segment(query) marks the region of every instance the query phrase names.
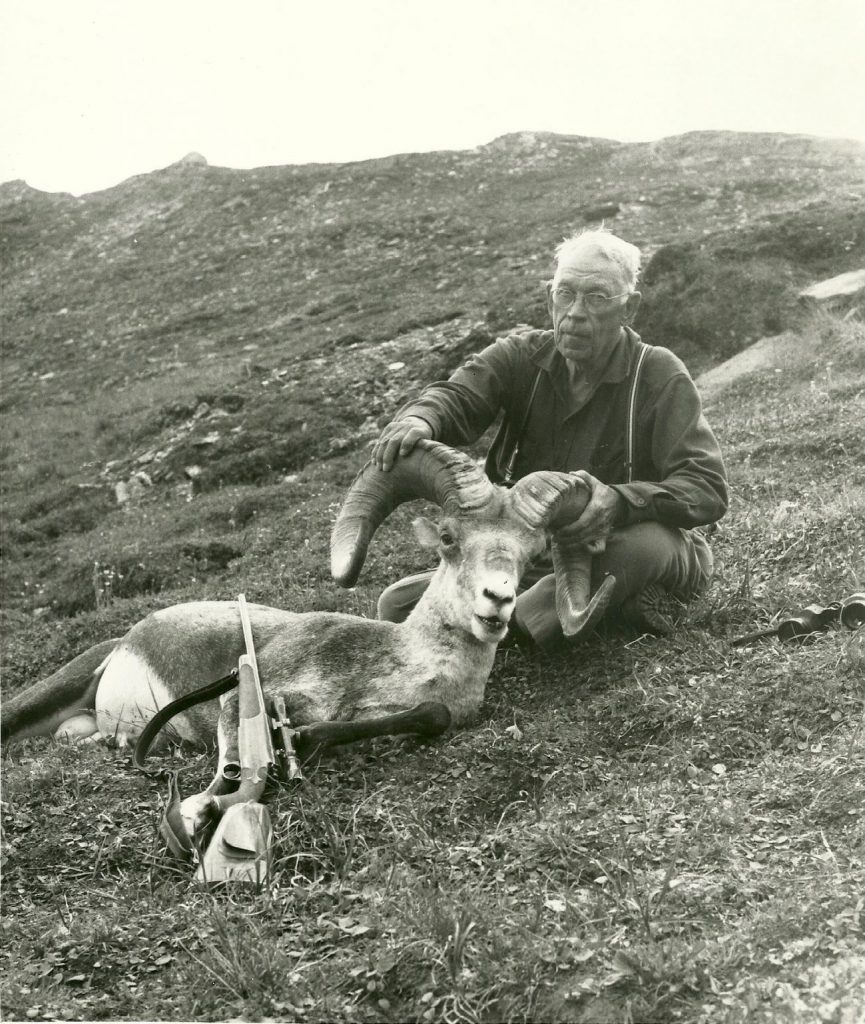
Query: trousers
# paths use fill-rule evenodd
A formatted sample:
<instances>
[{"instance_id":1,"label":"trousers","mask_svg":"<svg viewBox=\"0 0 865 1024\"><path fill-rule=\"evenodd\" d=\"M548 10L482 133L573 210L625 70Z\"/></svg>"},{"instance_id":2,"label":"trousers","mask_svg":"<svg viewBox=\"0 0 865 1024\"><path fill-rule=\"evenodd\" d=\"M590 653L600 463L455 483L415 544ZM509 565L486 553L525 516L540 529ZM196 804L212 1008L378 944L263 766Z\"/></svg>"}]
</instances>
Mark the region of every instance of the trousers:
<instances>
[{"instance_id":1,"label":"trousers","mask_svg":"<svg viewBox=\"0 0 865 1024\"><path fill-rule=\"evenodd\" d=\"M683 602L691 600L705 591L711 581L714 565L711 549L702 533L671 527L655 522L643 522L613 531L608 539L605 551L594 557L592 567L593 590L608 573L617 579L608 610L617 609L625 601L651 585L659 585L675 598ZM528 566L520 583L514 614L517 623L541 647L556 645L563 637L555 607L555 582L550 555L546 554ZM380 596L377 609L378 619L394 622L403 622L423 594L436 570L427 570L406 577L387 587Z\"/></svg>"}]
</instances>

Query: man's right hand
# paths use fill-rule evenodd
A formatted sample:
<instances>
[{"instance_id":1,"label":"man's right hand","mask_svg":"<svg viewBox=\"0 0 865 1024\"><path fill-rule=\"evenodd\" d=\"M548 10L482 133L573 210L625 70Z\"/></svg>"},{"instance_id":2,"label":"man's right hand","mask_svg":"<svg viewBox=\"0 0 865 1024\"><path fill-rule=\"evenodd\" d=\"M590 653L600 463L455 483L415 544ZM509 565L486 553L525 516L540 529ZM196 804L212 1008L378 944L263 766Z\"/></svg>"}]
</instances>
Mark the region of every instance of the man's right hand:
<instances>
[{"instance_id":1,"label":"man's right hand","mask_svg":"<svg viewBox=\"0 0 865 1024\"><path fill-rule=\"evenodd\" d=\"M385 427L373 448L371 459L383 472L388 472L398 457L403 457L411 451L419 440L432 438L432 429L426 421L418 417L410 416L392 422Z\"/></svg>"}]
</instances>

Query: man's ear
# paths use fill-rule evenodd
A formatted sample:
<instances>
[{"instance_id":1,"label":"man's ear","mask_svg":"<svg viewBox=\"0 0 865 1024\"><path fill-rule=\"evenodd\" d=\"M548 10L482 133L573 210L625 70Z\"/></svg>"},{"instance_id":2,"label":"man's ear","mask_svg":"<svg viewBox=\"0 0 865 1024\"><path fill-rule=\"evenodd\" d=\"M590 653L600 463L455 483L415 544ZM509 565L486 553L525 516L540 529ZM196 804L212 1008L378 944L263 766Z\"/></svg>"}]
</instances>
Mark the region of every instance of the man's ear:
<instances>
[{"instance_id":1,"label":"man's ear","mask_svg":"<svg viewBox=\"0 0 865 1024\"><path fill-rule=\"evenodd\" d=\"M625 311L624 322L629 324L633 322L641 302L641 294L638 290L628 295L624 308Z\"/></svg>"},{"instance_id":2,"label":"man's ear","mask_svg":"<svg viewBox=\"0 0 865 1024\"><path fill-rule=\"evenodd\" d=\"M432 549L437 548L439 543L439 533L438 526L428 518L422 517L418 517L412 521L412 527L416 538L421 547Z\"/></svg>"},{"instance_id":3,"label":"man's ear","mask_svg":"<svg viewBox=\"0 0 865 1024\"><path fill-rule=\"evenodd\" d=\"M553 315L554 306L552 293L553 289L553 280L545 282L545 288L547 299L547 308L551 318Z\"/></svg>"}]
</instances>

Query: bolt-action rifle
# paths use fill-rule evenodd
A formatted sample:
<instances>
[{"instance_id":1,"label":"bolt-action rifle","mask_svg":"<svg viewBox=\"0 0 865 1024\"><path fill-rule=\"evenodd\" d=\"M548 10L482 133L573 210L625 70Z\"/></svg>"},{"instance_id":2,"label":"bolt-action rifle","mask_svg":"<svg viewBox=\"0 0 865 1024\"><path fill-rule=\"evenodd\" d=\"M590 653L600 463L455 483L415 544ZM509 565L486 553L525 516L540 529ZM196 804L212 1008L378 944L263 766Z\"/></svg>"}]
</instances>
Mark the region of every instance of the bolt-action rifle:
<instances>
[{"instance_id":1,"label":"bolt-action rifle","mask_svg":"<svg viewBox=\"0 0 865 1024\"><path fill-rule=\"evenodd\" d=\"M241 593L238 603L246 650L238 660L238 749L240 764L240 783L235 793L216 797L215 802L221 817L212 839L201 858L195 878L206 882L247 881L262 883L268 875L272 828L268 809L261 803L269 773L276 763L271 733L272 726L259 676L250 620L245 598Z\"/></svg>"}]
</instances>

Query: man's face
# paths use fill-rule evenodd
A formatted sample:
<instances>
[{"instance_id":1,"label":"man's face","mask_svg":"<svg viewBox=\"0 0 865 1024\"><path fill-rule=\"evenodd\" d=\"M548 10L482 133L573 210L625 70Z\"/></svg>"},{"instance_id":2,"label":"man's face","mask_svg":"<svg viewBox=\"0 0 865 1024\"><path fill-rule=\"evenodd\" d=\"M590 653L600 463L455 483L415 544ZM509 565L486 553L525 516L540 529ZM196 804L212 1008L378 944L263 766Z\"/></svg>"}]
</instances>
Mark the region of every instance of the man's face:
<instances>
[{"instance_id":1,"label":"man's face","mask_svg":"<svg viewBox=\"0 0 865 1024\"><path fill-rule=\"evenodd\" d=\"M548 307L552 317L556 349L568 360L582 367L602 364L606 354L618 338L622 324L632 317L640 302L639 292L630 293L623 269L599 253L589 250L571 255L558 268L555 277L548 287Z\"/></svg>"}]
</instances>

